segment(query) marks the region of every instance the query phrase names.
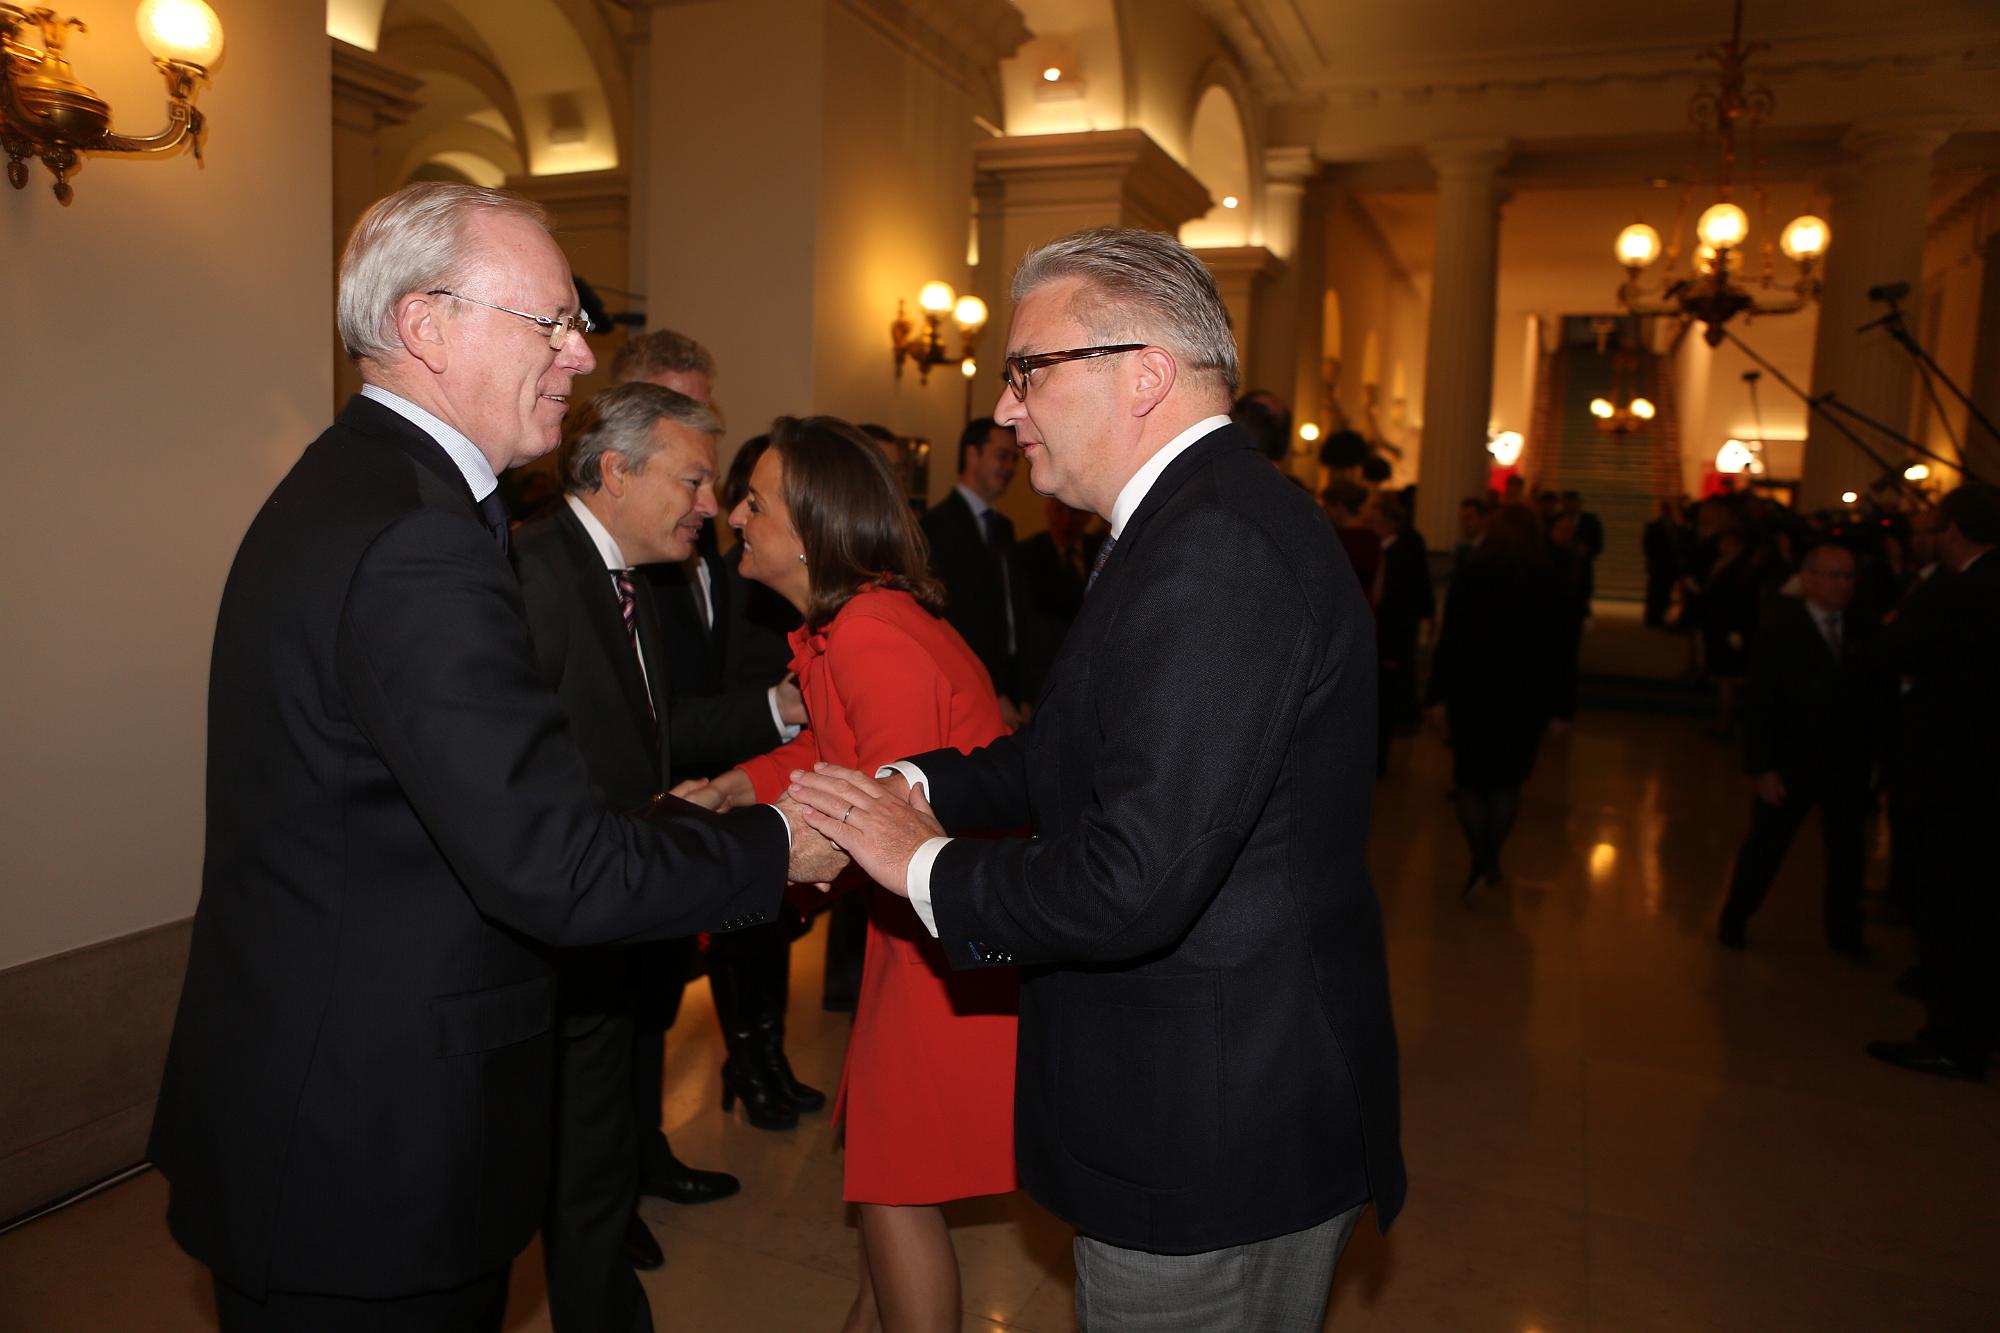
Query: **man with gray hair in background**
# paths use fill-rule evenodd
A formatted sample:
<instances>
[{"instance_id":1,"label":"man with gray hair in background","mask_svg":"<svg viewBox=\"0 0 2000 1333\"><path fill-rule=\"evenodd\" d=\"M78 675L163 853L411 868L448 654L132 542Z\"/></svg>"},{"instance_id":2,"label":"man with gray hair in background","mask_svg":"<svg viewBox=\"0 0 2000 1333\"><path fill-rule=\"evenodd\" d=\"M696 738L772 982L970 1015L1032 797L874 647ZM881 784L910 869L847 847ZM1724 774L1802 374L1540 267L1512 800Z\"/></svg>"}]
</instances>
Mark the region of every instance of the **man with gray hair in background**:
<instances>
[{"instance_id":1,"label":"man with gray hair in background","mask_svg":"<svg viewBox=\"0 0 2000 1333\"><path fill-rule=\"evenodd\" d=\"M794 779L811 824L848 850L874 881L906 894L955 967L1022 967L1016 1131L1020 1179L1031 1194L1076 1228L1077 1323L1089 1330L1319 1330L1337 1257L1369 1201L1385 1229L1404 1200L1396 1060L1381 920L1365 859L1374 766L1375 648L1371 615L1337 538L1314 507L1226 416L1238 380L1235 341L1213 281L1194 254L1169 237L1123 228L1076 232L1026 256L1014 280L1015 307L995 419L1015 430L1035 489L1102 516L1111 526L1077 616L1029 723L970 755L937 750L864 774L823 765ZM944 833L1029 827L1034 837L949 838Z\"/></svg>"},{"instance_id":2,"label":"man with gray hair in background","mask_svg":"<svg viewBox=\"0 0 2000 1333\"><path fill-rule=\"evenodd\" d=\"M635 817L606 806L531 646L495 475L555 447L573 379L594 367L569 268L538 205L503 191L436 182L411 185L370 207L351 235L340 267L339 328L366 386L281 481L251 523L222 592L210 677L206 854L190 954L148 1152L170 1182L169 1225L177 1242L211 1269L223 1331L500 1329L509 1264L539 1225L548 1193L553 1063L551 964L545 949L740 928L776 914L785 878L824 882L845 863L792 809L761 807L720 816L662 796Z\"/></svg>"}]
</instances>

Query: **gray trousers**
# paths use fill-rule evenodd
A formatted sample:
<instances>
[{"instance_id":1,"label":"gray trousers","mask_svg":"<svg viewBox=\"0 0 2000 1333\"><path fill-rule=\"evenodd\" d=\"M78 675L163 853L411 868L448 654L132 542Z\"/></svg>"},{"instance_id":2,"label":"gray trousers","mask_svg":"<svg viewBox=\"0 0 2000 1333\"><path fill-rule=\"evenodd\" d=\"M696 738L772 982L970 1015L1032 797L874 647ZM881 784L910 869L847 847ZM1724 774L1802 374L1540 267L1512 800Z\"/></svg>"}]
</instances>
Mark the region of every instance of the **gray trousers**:
<instances>
[{"instance_id":1,"label":"gray trousers","mask_svg":"<svg viewBox=\"0 0 2000 1333\"><path fill-rule=\"evenodd\" d=\"M1077 1272L1076 1311L1080 1333L1318 1333L1323 1324L1334 1267L1367 1203L1363 1203L1317 1226L1260 1242L1190 1255L1162 1255L1122 1248L1079 1236L1073 1246Z\"/></svg>"}]
</instances>

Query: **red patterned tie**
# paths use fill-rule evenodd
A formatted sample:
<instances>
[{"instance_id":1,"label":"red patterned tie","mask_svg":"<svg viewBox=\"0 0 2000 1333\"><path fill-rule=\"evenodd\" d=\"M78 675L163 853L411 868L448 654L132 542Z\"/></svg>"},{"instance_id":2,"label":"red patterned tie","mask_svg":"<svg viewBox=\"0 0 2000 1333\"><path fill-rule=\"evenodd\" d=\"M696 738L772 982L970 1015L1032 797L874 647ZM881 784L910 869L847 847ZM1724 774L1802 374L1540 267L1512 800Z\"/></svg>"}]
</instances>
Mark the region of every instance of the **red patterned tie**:
<instances>
[{"instance_id":1,"label":"red patterned tie","mask_svg":"<svg viewBox=\"0 0 2000 1333\"><path fill-rule=\"evenodd\" d=\"M635 657L640 663L642 684L646 679L636 617L635 587L632 569L620 569L612 571L624 625L632 644ZM646 700L648 716L657 722L648 688Z\"/></svg>"}]
</instances>

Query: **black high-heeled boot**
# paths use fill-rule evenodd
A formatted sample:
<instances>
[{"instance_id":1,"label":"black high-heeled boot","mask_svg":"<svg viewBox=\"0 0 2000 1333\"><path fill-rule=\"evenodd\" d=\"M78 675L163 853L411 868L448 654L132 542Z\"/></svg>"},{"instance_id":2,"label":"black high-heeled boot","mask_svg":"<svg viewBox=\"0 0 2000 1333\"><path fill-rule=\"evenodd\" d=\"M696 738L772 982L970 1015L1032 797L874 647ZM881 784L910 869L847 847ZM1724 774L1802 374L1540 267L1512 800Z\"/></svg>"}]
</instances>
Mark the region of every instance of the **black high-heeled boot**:
<instances>
[{"instance_id":1,"label":"black high-heeled boot","mask_svg":"<svg viewBox=\"0 0 2000 1333\"><path fill-rule=\"evenodd\" d=\"M826 1105L826 1097L823 1092L798 1080L783 1049L783 1020L767 1014L757 1027L754 1036L756 1058L759 1066L771 1084L781 1090L801 1113L817 1112Z\"/></svg>"},{"instance_id":2,"label":"black high-heeled boot","mask_svg":"<svg viewBox=\"0 0 2000 1333\"><path fill-rule=\"evenodd\" d=\"M784 1050L785 1016L789 992L789 968L791 941L775 935L768 949L747 964L746 970L755 984L760 1004L756 1027L758 1059L770 1078L788 1097L802 1113L817 1112L826 1105L826 1094L797 1079Z\"/></svg>"},{"instance_id":3,"label":"black high-heeled boot","mask_svg":"<svg viewBox=\"0 0 2000 1333\"><path fill-rule=\"evenodd\" d=\"M709 979L728 1054L721 1068L721 1108L728 1113L740 1098L748 1122L755 1128L772 1131L790 1130L798 1125L798 1108L761 1060L757 1016L752 1011L750 987L737 960L710 959Z\"/></svg>"}]
</instances>

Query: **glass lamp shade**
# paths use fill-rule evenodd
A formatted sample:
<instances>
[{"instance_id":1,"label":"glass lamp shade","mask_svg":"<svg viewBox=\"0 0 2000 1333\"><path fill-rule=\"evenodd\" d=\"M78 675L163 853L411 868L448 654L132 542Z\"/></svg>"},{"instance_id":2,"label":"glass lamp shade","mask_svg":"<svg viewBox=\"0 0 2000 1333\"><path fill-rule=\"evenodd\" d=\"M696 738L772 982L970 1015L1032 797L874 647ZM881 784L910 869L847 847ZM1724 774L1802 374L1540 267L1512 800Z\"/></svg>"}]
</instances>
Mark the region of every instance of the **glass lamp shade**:
<instances>
[{"instance_id":1,"label":"glass lamp shade","mask_svg":"<svg viewBox=\"0 0 2000 1333\"><path fill-rule=\"evenodd\" d=\"M1589 409L1593 417L1603 420L1610 420L1615 414L1615 408L1609 400L1601 397L1592 399Z\"/></svg>"},{"instance_id":2,"label":"glass lamp shade","mask_svg":"<svg viewBox=\"0 0 2000 1333\"><path fill-rule=\"evenodd\" d=\"M1810 215L1803 215L1791 221L1781 233L1780 246L1787 257L1798 263L1812 263L1824 254L1830 241L1830 231L1823 219Z\"/></svg>"},{"instance_id":3,"label":"glass lamp shade","mask_svg":"<svg viewBox=\"0 0 2000 1333\"><path fill-rule=\"evenodd\" d=\"M1732 203L1722 202L1713 205L1702 214L1695 229L1701 241L1717 250L1734 248L1743 242L1748 232L1748 218L1742 209Z\"/></svg>"},{"instance_id":4,"label":"glass lamp shade","mask_svg":"<svg viewBox=\"0 0 2000 1333\"><path fill-rule=\"evenodd\" d=\"M932 281L924 285L920 292L919 303L922 309L931 314L942 315L951 310L957 298L954 289L947 283L940 281Z\"/></svg>"},{"instance_id":5,"label":"glass lamp shade","mask_svg":"<svg viewBox=\"0 0 2000 1333\"><path fill-rule=\"evenodd\" d=\"M142 0L136 15L137 27L143 43L157 59L209 68L213 66L223 50L224 36L218 17L204 0Z\"/></svg>"},{"instance_id":6,"label":"glass lamp shade","mask_svg":"<svg viewBox=\"0 0 2000 1333\"><path fill-rule=\"evenodd\" d=\"M967 295L958 299L953 309L953 318L959 328L968 333L983 328L988 318L988 309L983 300L973 295Z\"/></svg>"},{"instance_id":7,"label":"glass lamp shade","mask_svg":"<svg viewBox=\"0 0 2000 1333\"><path fill-rule=\"evenodd\" d=\"M1643 269L1655 261L1661 250L1660 238L1656 230L1645 223L1634 223L1623 230L1616 240L1615 251L1620 264L1631 269Z\"/></svg>"},{"instance_id":8,"label":"glass lamp shade","mask_svg":"<svg viewBox=\"0 0 2000 1333\"><path fill-rule=\"evenodd\" d=\"M1655 405L1643 397L1634 398L1629 407L1630 414L1636 419L1648 421L1654 419L1656 412Z\"/></svg>"}]
</instances>

